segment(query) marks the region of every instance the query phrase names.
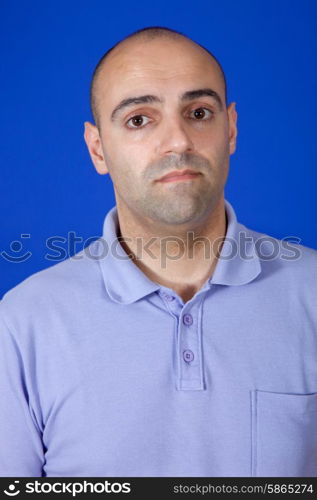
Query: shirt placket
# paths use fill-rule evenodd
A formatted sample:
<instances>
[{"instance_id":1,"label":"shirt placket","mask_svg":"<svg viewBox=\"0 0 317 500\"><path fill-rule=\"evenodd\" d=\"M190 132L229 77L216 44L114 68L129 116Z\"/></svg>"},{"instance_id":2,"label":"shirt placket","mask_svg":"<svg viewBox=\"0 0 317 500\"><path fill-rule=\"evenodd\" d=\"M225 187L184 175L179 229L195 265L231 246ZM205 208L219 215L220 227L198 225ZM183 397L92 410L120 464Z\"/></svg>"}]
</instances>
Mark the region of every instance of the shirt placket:
<instances>
[{"instance_id":1,"label":"shirt placket","mask_svg":"<svg viewBox=\"0 0 317 500\"><path fill-rule=\"evenodd\" d=\"M204 390L203 364L202 353L202 323L201 319L203 298L204 294L199 294L195 299L184 304L171 294L163 290L161 295L167 307L176 320L177 328L176 342L177 364L177 390Z\"/></svg>"}]
</instances>

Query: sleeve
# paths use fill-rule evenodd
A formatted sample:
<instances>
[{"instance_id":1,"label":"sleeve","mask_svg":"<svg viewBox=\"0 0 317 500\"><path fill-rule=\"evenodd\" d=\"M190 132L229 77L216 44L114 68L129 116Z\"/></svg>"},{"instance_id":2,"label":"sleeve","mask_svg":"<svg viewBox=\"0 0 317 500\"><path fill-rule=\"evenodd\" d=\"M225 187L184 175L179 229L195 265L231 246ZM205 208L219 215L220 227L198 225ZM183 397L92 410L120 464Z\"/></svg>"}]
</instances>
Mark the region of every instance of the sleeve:
<instances>
[{"instance_id":1,"label":"sleeve","mask_svg":"<svg viewBox=\"0 0 317 500\"><path fill-rule=\"evenodd\" d=\"M25 380L25 373L22 354L19 349L18 344L6 325L0 311L0 476L13 477L41 477L44 463L44 454L41 433L32 417L32 411L29 404L29 396Z\"/></svg>"}]
</instances>

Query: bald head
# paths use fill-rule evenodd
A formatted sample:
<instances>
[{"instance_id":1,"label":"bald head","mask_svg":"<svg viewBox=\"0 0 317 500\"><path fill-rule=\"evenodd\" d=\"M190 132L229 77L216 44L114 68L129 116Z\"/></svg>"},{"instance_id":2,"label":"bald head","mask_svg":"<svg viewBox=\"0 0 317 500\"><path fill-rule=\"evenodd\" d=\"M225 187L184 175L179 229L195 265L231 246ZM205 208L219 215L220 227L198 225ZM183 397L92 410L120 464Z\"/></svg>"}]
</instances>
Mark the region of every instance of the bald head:
<instances>
[{"instance_id":1,"label":"bald head","mask_svg":"<svg viewBox=\"0 0 317 500\"><path fill-rule=\"evenodd\" d=\"M110 62L113 57L121 53L125 53L134 49L146 42L150 42L159 39L165 40L177 43L181 43L193 46L204 53L209 60L209 64L213 66L218 73L222 83L224 97L227 102L226 78L221 65L214 55L207 49L180 32L168 28L155 26L141 29L134 32L124 38L117 43L106 52L99 61L93 73L90 89L90 102L92 114L98 129L100 124L100 112L101 86L106 84L107 78L107 68L110 72Z\"/></svg>"}]
</instances>

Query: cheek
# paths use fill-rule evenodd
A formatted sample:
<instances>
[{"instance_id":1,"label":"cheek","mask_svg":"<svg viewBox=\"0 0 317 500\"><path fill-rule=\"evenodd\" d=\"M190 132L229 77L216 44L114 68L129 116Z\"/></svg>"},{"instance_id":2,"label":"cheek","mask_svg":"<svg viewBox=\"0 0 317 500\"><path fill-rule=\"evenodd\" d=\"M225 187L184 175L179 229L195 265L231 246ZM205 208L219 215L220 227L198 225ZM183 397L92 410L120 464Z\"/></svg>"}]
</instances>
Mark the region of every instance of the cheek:
<instances>
[{"instance_id":1,"label":"cheek","mask_svg":"<svg viewBox=\"0 0 317 500\"><path fill-rule=\"evenodd\" d=\"M146 147L144 139L142 140L138 139L135 137L137 134L126 135L122 136L122 134L112 134L112 136L109 135L104 141L105 147L108 157L113 164L136 164L146 157Z\"/></svg>"},{"instance_id":2,"label":"cheek","mask_svg":"<svg viewBox=\"0 0 317 500\"><path fill-rule=\"evenodd\" d=\"M219 134L216 136L212 135L200 143L200 145L196 148L198 152L202 154L208 158L212 161L212 163L216 164L222 161L225 157L229 156L229 142L225 136Z\"/></svg>"},{"instance_id":3,"label":"cheek","mask_svg":"<svg viewBox=\"0 0 317 500\"><path fill-rule=\"evenodd\" d=\"M209 126L204 129L199 130L195 130L192 138L194 143L197 150L201 149L210 150L224 150L229 142L228 125L225 121L219 118L219 121L214 122Z\"/></svg>"},{"instance_id":4,"label":"cheek","mask_svg":"<svg viewBox=\"0 0 317 500\"><path fill-rule=\"evenodd\" d=\"M108 152L108 166L110 175L113 182L122 192L123 188L126 192L130 191L134 191L137 187L141 173L144 168L144 154L140 151L130 147L127 147L122 144L117 147L112 147L110 152Z\"/></svg>"}]
</instances>

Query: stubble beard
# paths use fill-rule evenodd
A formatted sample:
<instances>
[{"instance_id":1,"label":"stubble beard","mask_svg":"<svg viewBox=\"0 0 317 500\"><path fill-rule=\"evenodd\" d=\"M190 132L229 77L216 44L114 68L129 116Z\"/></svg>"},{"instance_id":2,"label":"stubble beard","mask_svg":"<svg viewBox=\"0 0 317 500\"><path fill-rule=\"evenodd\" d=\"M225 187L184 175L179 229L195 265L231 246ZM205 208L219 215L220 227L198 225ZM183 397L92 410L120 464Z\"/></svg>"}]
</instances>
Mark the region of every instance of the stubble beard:
<instances>
[{"instance_id":1,"label":"stubble beard","mask_svg":"<svg viewBox=\"0 0 317 500\"><path fill-rule=\"evenodd\" d=\"M201 220L210 212L217 201L219 194L215 188L203 178L201 179L195 179L191 181L180 181L170 189L160 186L155 186L143 193L138 199L137 203L138 207L137 211L146 217L159 223L170 225L180 225ZM201 187L188 185L199 181Z\"/></svg>"}]
</instances>

